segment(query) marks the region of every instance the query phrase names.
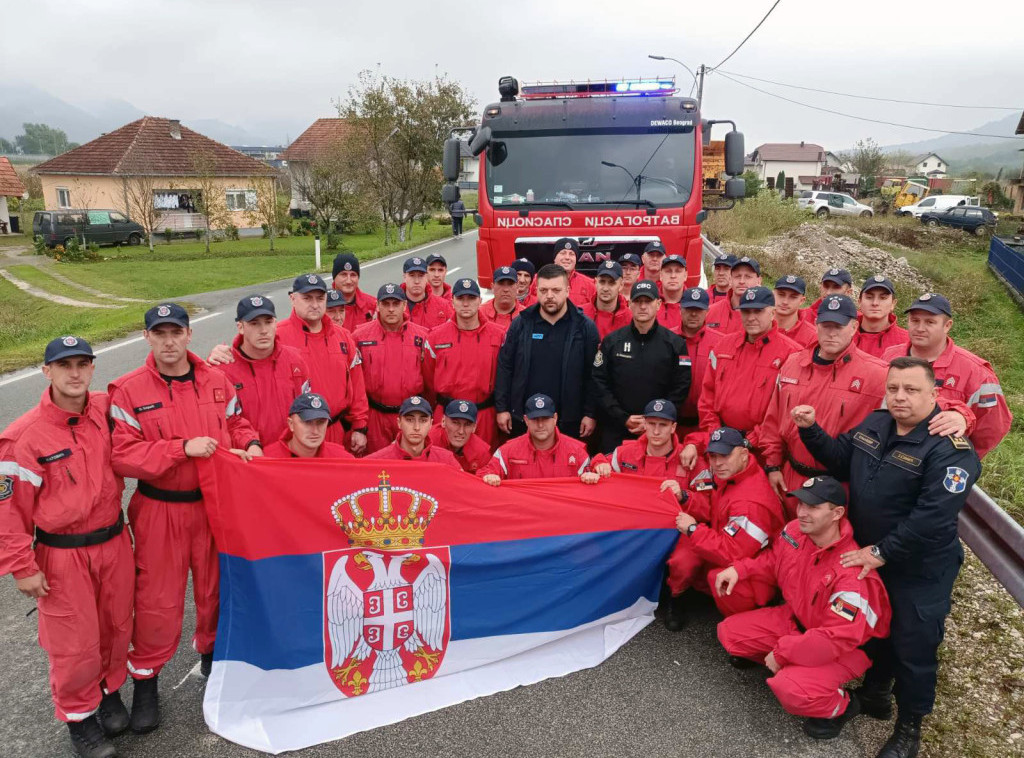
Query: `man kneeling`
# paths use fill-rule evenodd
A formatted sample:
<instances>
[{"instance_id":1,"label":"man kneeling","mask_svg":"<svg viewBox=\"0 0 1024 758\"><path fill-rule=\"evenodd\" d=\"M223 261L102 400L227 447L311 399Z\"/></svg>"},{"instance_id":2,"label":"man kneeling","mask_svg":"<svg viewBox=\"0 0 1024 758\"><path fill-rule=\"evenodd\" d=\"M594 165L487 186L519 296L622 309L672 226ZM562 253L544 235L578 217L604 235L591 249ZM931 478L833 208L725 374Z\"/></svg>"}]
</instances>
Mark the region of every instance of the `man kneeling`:
<instances>
[{"instance_id":1,"label":"man kneeling","mask_svg":"<svg viewBox=\"0 0 1024 758\"><path fill-rule=\"evenodd\" d=\"M290 407L287 422L287 429L280 439L264 449L264 458L308 458L351 459L355 458L341 444L325 441L328 426L332 416L326 401L322 396L314 393L304 393L295 398Z\"/></svg>"}]
</instances>

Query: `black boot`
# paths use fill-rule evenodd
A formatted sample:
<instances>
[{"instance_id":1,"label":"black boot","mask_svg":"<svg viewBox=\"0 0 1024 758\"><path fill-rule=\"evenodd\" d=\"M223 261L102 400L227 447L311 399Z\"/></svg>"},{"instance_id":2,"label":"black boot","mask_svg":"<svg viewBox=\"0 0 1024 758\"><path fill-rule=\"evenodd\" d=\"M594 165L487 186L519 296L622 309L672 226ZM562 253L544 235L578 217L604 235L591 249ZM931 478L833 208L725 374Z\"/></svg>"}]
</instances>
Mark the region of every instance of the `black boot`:
<instances>
[{"instance_id":1,"label":"black boot","mask_svg":"<svg viewBox=\"0 0 1024 758\"><path fill-rule=\"evenodd\" d=\"M737 669L742 670L754 668L761 664L750 659L738 656L729 655L729 659L730 665Z\"/></svg>"},{"instance_id":2,"label":"black boot","mask_svg":"<svg viewBox=\"0 0 1024 758\"><path fill-rule=\"evenodd\" d=\"M158 689L158 676L147 679L133 679L134 687L130 725L131 730L136 733L146 733L152 731L158 727L160 722Z\"/></svg>"},{"instance_id":3,"label":"black boot","mask_svg":"<svg viewBox=\"0 0 1024 758\"><path fill-rule=\"evenodd\" d=\"M201 654L200 669L201 676L208 678L212 670L213 656L213 652Z\"/></svg>"},{"instance_id":4,"label":"black boot","mask_svg":"<svg viewBox=\"0 0 1024 758\"><path fill-rule=\"evenodd\" d=\"M892 735L875 758L916 758L920 749L921 717L911 717L905 718L901 716L897 721Z\"/></svg>"},{"instance_id":5,"label":"black boot","mask_svg":"<svg viewBox=\"0 0 1024 758\"><path fill-rule=\"evenodd\" d=\"M664 620L665 627L670 631L675 632L681 631L685 624L685 620L684 605L682 595L670 597L667 604Z\"/></svg>"},{"instance_id":6,"label":"black boot","mask_svg":"<svg viewBox=\"0 0 1024 758\"><path fill-rule=\"evenodd\" d=\"M79 758L114 758L118 754L116 749L108 740L95 716L91 716L79 722L69 722L68 725L73 753Z\"/></svg>"},{"instance_id":7,"label":"black boot","mask_svg":"<svg viewBox=\"0 0 1024 758\"><path fill-rule=\"evenodd\" d=\"M867 682L855 691L861 704L861 711L864 715L881 720L889 720L893 717L892 685L882 686Z\"/></svg>"},{"instance_id":8,"label":"black boot","mask_svg":"<svg viewBox=\"0 0 1024 758\"><path fill-rule=\"evenodd\" d=\"M125 731L129 724L129 714L122 701L119 692L117 690L104 695L95 715L104 733L109 737L117 736Z\"/></svg>"},{"instance_id":9,"label":"black boot","mask_svg":"<svg viewBox=\"0 0 1024 758\"><path fill-rule=\"evenodd\" d=\"M860 703L855 694L850 693L850 698L846 710L841 714L833 718L822 718L812 717L805 720L803 727L804 733L815 739L824 740L838 737L844 725L860 713Z\"/></svg>"}]
</instances>

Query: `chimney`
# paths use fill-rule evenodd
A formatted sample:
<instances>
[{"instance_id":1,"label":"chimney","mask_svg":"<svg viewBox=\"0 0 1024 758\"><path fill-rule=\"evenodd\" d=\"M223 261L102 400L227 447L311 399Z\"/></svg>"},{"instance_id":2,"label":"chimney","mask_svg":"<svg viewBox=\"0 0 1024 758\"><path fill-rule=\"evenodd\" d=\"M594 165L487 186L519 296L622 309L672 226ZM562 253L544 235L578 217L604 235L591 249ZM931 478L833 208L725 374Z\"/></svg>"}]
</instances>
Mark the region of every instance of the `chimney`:
<instances>
[{"instance_id":1,"label":"chimney","mask_svg":"<svg viewBox=\"0 0 1024 758\"><path fill-rule=\"evenodd\" d=\"M176 140L180 140L181 138L180 120L176 119L169 119L169 131L171 138Z\"/></svg>"},{"instance_id":2,"label":"chimney","mask_svg":"<svg viewBox=\"0 0 1024 758\"><path fill-rule=\"evenodd\" d=\"M801 141L800 146L802 148L806 147L805 146L805 141Z\"/></svg>"}]
</instances>

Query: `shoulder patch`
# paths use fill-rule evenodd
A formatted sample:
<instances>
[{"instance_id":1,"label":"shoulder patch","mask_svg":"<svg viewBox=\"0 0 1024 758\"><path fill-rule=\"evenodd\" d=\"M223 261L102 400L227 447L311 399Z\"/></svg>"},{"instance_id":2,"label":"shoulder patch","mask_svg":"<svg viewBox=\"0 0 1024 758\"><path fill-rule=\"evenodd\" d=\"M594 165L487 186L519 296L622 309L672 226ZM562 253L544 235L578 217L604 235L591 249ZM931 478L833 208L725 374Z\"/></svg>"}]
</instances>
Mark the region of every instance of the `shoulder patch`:
<instances>
[{"instance_id":1,"label":"shoulder patch","mask_svg":"<svg viewBox=\"0 0 1024 758\"><path fill-rule=\"evenodd\" d=\"M961 436L952 436L948 438L955 449L962 450L971 450L971 444L969 440Z\"/></svg>"},{"instance_id":2,"label":"shoulder patch","mask_svg":"<svg viewBox=\"0 0 1024 758\"><path fill-rule=\"evenodd\" d=\"M838 596L830 605L830 610L837 615L846 620L851 622L855 620L860 610L858 607Z\"/></svg>"},{"instance_id":3,"label":"shoulder patch","mask_svg":"<svg viewBox=\"0 0 1024 758\"><path fill-rule=\"evenodd\" d=\"M10 499L13 495L13 478L6 475L0 475L0 502Z\"/></svg>"}]
</instances>

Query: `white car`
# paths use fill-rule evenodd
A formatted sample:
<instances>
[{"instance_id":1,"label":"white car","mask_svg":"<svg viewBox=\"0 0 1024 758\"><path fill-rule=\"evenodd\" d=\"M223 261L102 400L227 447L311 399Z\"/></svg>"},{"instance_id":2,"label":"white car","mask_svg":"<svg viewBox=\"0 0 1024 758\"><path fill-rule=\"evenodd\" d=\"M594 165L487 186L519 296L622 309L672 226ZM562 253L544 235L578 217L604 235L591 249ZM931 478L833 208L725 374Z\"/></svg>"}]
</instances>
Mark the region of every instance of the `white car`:
<instances>
[{"instance_id":1,"label":"white car","mask_svg":"<svg viewBox=\"0 0 1024 758\"><path fill-rule=\"evenodd\" d=\"M803 191L797 202L799 207L812 212L819 217L827 217L831 215L870 217L874 215L872 208L857 201L848 194L823 191Z\"/></svg>"},{"instance_id":2,"label":"white car","mask_svg":"<svg viewBox=\"0 0 1024 758\"><path fill-rule=\"evenodd\" d=\"M980 207L980 198L976 196L958 195L932 195L914 204L905 206L899 209L899 216L912 216L919 219L924 213L937 213L960 206Z\"/></svg>"}]
</instances>

